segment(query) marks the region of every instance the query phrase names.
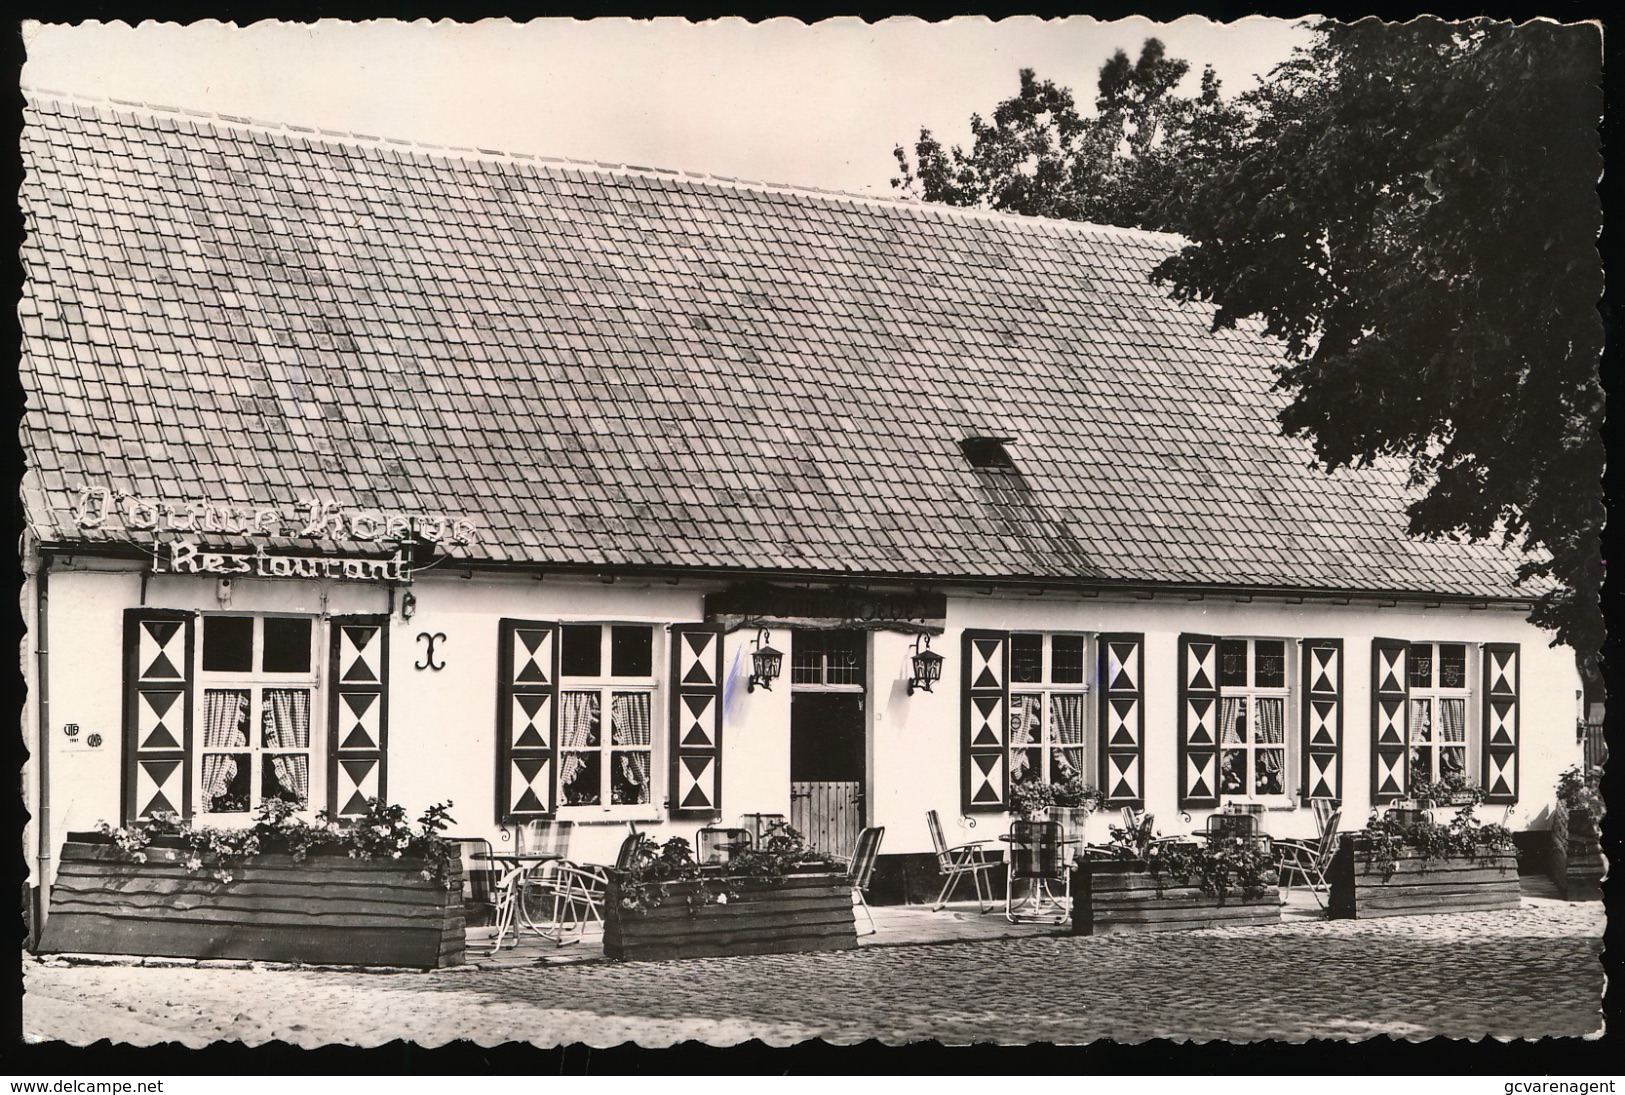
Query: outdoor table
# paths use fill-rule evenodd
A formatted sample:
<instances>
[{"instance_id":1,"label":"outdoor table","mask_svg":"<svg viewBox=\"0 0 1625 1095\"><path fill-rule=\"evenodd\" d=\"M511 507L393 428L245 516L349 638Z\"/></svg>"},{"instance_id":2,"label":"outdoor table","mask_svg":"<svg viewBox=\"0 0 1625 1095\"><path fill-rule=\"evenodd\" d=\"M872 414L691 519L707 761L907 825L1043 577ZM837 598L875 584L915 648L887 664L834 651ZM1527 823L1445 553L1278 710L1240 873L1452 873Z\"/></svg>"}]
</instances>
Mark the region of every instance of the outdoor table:
<instances>
[{"instance_id":1,"label":"outdoor table","mask_svg":"<svg viewBox=\"0 0 1625 1095\"><path fill-rule=\"evenodd\" d=\"M535 869L546 863L561 861L563 856L556 853L528 853L493 851L489 853L474 853L470 858L477 861L486 861L500 863L505 871L527 866L531 868L517 885L526 885ZM535 923L526 904L517 893L513 898L517 902L516 937L521 923L545 938L554 939L560 938L547 929ZM500 949L501 939L500 933L493 945L493 950Z\"/></svg>"}]
</instances>

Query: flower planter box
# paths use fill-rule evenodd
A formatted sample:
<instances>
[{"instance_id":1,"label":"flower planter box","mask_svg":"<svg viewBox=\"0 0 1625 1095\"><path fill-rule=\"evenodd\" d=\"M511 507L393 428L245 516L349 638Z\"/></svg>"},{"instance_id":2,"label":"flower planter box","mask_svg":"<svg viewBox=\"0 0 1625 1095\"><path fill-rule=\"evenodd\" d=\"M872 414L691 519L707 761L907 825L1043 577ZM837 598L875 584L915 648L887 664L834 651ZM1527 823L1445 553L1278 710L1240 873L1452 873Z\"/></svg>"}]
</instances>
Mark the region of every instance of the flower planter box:
<instances>
[{"instance_id":1,"label":"flower planter box","mask_svg":"<svg viewBox=\"0 0 1625 1095\"><path fill-rule=\"evenodd\" d=\"M1602 900L1601 883L1604 872L1604 863L1595 821L1589 813L1573 813L1559 807L1554 813L1551 831L1551 846L1548 861L1548 872L1560 894L1568 901Z\"/></svg>"},{"instance_id":2,"label":"flower planter box","mask_svg":"<svg viewBox=\"0 0 1625 1095\"><path fill-rule=\"evenodd\" d=\"M663 904L643 912L622 910L618 883L612 878L606 900L604 952L611 959L660 959L855 949L857 945L851 885L843 873L791 873L779 881L735 880L735 894L725 904L706 903L691 910L686 898L698 892L700 882L668 882Z\"/></svg>"},{"instance_id":3,"label":"flower planter box","mask_svg":"<svg viewBox=\"0 0 1625 1095\"><path fill-rule=\"evenodd\" d=\"M1477 858L1450 858L1425 860L1412 849L1403 850L1386 880L1379 864L1367 867L1364 841L1345 837L1334 857L1328 876L1330 883L1329 916L1333 918L1365 918L1478 911L1518 908L1520 899L1516 854L1510 851Z\"/></svg>"},{"instance_id":4,"label":"flower planter box","mask_svg":"<svg viewBox=\"0 0 1625 1095\"><path fill-rule=\"evenodd\" d=\"M422 877L422 860L363 860L315 852L298 864L287 854L265 853L250 858L228 884L216 879L211 869L187 870L181 843L173 838L156 837L146 850L147 862L135 862L99 833L70 833L63 848L39 951L43 953L85 953L430 968L462 963L465 941L460 865L454 858L451 889Z\"/></svg>"},{"instance_id":5,"label":"flower planter box","mask_svg":"<svg viewBox=\"0 0 1625 1095\"><path fill-rule=\"evenodd\" d=\"M1164 876L1160 889L1143 862L1115 861L1080 860L1073 879L1073 934L1084 935L1276 924L1280 921L1279 887L1270 887L1254 898L1244 898L1238 891L1230 893L1221 904L1219 898L1203 893L1196 884L1184 885Z\"/></svg>"}]
</instances>

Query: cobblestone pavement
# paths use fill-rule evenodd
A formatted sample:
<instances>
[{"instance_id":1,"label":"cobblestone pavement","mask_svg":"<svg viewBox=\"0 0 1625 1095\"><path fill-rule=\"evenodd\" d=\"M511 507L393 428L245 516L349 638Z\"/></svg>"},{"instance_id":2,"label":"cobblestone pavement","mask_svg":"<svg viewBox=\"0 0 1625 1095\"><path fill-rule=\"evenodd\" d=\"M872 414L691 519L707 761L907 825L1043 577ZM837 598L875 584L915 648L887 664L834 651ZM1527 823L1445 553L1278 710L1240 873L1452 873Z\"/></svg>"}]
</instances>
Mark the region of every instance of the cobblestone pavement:
<instances>
[{"instance_id":1,"label":"cobblestone pavement","mask_svg":"<svg viewBox=\"0 0 1625 1095\"><path fill-rule=\"evenodd\" d=\"M1602 906L1526 899L1520 911L1084 938L1061 936L926 946L879 947L844 953L401 974L326 971L82 965L29 960L25 970L24 1028L31 1040L209 1043L215 1041L378 1044L400 1037L429 1047L464 1037L490 1046L505 1043L665 1046L691 1038L721 1046L755 1038L780 1046L818 1037L840 1045L875 1037L891 1045L936 1038L946 1044L1178 1040L1359 1039L1381 1034L1415 1038L1580 1036L1600 1030Z\"/></svg>"}]
</instances>

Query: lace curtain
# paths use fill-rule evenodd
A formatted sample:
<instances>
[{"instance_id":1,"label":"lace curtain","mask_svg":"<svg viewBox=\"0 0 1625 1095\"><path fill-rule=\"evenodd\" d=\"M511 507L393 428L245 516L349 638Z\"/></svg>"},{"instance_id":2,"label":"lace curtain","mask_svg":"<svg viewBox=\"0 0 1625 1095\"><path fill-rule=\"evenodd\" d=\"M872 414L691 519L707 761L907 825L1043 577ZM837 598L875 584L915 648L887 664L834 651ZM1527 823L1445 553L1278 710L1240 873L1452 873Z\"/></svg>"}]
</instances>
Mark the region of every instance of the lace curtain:
<instances>
[{"instance_id":1,"label":"lace curtain","mask_svg":"<svg viewBox=\"0 0 1625 1095\"><path fill-rule=\"evenodd\" d=\"M245 723L249 698L247 691L227 690L206 690L203 725L203 745L205 750L241 748L248 746ZM202 776L202 791L206 810L211 808L214 801L222 796L237 776L238 766L237 756L221 753L206 753L203 759Z\"/></svg>"},{"instance_id":2,"label":"lace curtain","mask_svg":"<svg viewBox=\"0 0 1625 1095\"><path fill-rule=\"evenodd\" d=\"M1010 761L1009 779L1013 782L1024 777L1037 758L1027 747L1040 745L1041 729L1040 697L1035 694L1011 694L1010 699L1008 741Z\"/></svg>"},{"instance_id":3,"label":"lace curtain","mask_svg":"<svg viewBox=\"0 0 1625 1095\"><path fill-rule=\"evenodd\" d=\"M1050 697L1051 730L1053 738L1051 760L1051 781L1056 782L1070 779L1081 774L1083 736L1084 732L1084 696L1077 694L1055 694Z\"/></svg>"},{"instance_id":4,"label":"lace curtain","mask_svg":"<svg viewBox=\"0 0 1625 1095\"><path fill-rule=\"evenodd\" d=\"M591 692L565 692L562 696L559 724L561 750L559 776L561 787L570 787L587 764L587 758L578 752L568 752L568 750L579 750L594 744L595 732L599 718L599 695Z\"/></svg>"},{"instance_id":5,"label":"lace curtain","mask_svg":"<svg viewBox=\"0 0 1625 1095\"><path fill-rule=\"evenodd\" d=\"M651 745L650 712L650 696L645 693L617 693L612 696L611 713L612 744L618 746L647 746ZM616 761L621 781L630 787L629 803L646 803L650 801L650 753L645 750L628 750L616 752ZM625 796L616 796L618 801Z\"/></svg>"},{"instance_id":6,"label":"lace curtain","mask_svg":"<svg viewBox=\"0 0 1625 1095\"><path fill-rule=\"evenodd\" d=\"M310 696L308 691L296 689L266 689L262 703L262 729L264 746L269 749L289 749L308 750L310 746ZM309 757L308 753L301 755L281 755L270 758L272 769L282 788L291 793L302 808L308 802L309 780Z\"/></svg>"}]
</instances>

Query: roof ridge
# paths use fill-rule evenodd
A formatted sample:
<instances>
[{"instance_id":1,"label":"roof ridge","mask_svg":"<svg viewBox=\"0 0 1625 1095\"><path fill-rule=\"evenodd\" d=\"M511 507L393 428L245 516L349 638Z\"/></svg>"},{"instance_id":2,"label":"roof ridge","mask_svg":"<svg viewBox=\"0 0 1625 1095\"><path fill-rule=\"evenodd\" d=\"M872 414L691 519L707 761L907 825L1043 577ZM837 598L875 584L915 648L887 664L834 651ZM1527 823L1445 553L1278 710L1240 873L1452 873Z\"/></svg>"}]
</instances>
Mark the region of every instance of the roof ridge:
<instances>
[{"instance_id":1,"label":"roof ridge","mask_svg":"<svg viewBox=\"0 0 1625 1095\"><path fill-rule=\"evenodd\" d=\"M408 149L431 155L456 154L484 160L533 163L582 169L597 172L714 183L747 190L808 195L829 199L841 199L937 214L1001 221L1073 231L1081 230L1155 242L1182 242L1178 234L1085 221L1076 221L1014 212L925 202L904 196L862 193L806 185L746 179L678 169L614 163L503 150L441 145L405 138L387 137L249 118L237 115L34 87L25 83L19 87L31 106L44 101L66 102L114 110L122 108L208 121L234 128L289 134L305 140L332 138L395 150Z\"/></svg>"}]
</instances>

